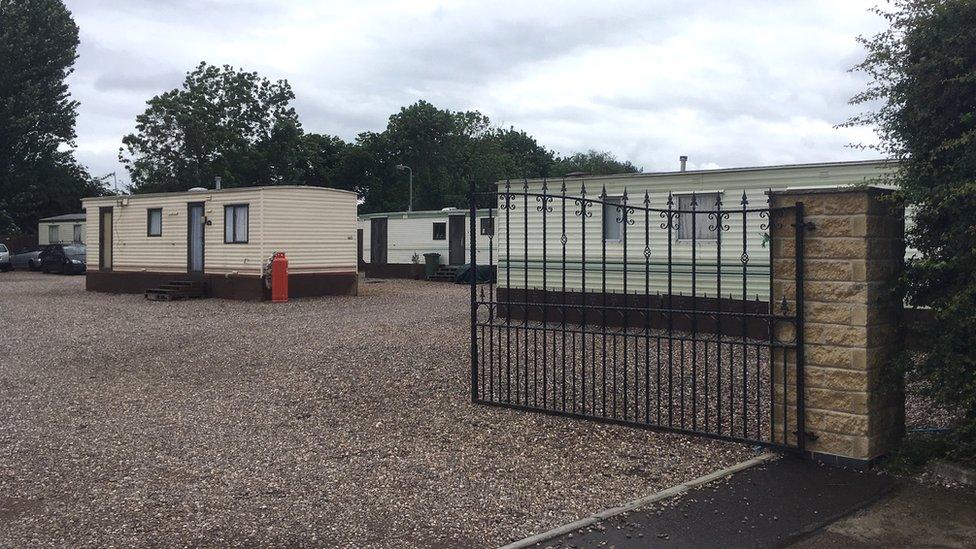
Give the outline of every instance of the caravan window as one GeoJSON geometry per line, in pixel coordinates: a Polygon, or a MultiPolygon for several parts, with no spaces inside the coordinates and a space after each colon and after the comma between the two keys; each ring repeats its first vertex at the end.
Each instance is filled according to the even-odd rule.
{"type": "Polygon", "coordinates": [[[696,213],[683,212],[678,215],[678,240],[694,240],[698,241],[709,240],[717,240],[717,231],[709,229],[710,225],[714,225],[715,221],[708,216],[709,212],[716,211],[719,193],[705,193],[696,195],[684,194],[678,196],[678,210],[692,210],[692,201],[693,195],[697,200],[696,213]]]}
{"type": "Polygon", "coordinates": [[[622,197],[605,197],[603,207],[603,239],[606,241],[621,241],[623,232],[623,209],[619,206],[622,201],[622,197]]]}
{"type": "Polygon", "coordinates": [[[480,219],[480,235],[494,235],[494,217],[485,217],[480,219]]]}
{"type": "Polygon", "coordinates": [[[48,240],[50,244],[60,243],[59,229],[59,225],[50,225],[48,231],[49,231],[48,240]]]}
{"type": "Polygon", "coordinates": [[[433,240],[446,240],[446,222],[433,222],[433,240]]]}
{"type": "Polygon", "coordinates": [[[248,230],[249,206],[246,204],[236,204],[224,206],[224,215],[225,243],[248,243],[248,230]]]}
{"type": "Polygon", "coordinates": [[[147,236],[152,237],[156,237],[161,236],[162,230],[162,208],[153,208],[147,210],[147,236]]]}

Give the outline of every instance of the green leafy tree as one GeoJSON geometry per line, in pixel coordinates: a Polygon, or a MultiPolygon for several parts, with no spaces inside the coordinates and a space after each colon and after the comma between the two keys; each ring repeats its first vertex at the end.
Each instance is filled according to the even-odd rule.
{"type": "Polygon", "coordinates": [[[915,306],[932,308],[933,320],[924,326],[925,352],[904,357],[909,376],[919,382],[925,392],[941,404],[960,411],[966,417],[958,435],[958,454],[976,460],[976,269],[976,75],[976,2],[965,0],[899,0],[888,11],[878,10],[890,23],[889,30],[862,40],[869,54],[857,68],[872,78],[869,87],[851,100],[855,105],[878,106],[848,122],[875,126],[881,139],[880,150],[899,162],[891,181],[899,186],[898,198],[913,211],[914,224],[907,234],[907,244],[919,253],[907,262],[902,280],[908,301],[915,306]]]}
{"type": "Polygon", "coordinates": [[[80,210],[80,197],[104,193],[104,189],[74,160],[73,151],[78,103],[71,99],[66,80],[73,70],[78,42],[78,28],[61,0],[1,0],[0,5],[0,233],[34,232],[37,218],[80,210]]]}
{"type": "Polygon", "coordinates": [[[584,153],[578,153],[557,159],[551,169],[552,175],[558,177],[576,172],[582,172],[594,175],[605,175],[621,173],[638,173],[642,170],[628,161],[620,161],[611,153],[592,150],[584,153]]]}
{"type": "Polygon", "coordinates": [[[218,175],[226,186],[297,184],[304,182],[301,153],[303,132],[294,109],[289,105],[295,94],[286,80],[271,82],[254,72],[238,70],[226,65],[219,67],[202,62],[188,74],[181,88],[172,90],[149,99],[146,111],[136,117],[136,133],[125,136],[119,158],[130,172],[133,192],[155,192],[183,190],[195,186],[209,186],[218,175]]]}

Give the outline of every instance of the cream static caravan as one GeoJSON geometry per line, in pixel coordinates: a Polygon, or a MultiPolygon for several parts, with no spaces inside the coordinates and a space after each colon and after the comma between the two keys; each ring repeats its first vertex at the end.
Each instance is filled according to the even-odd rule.
{"type": "MultiPolygon", "coordinates": [[[[363,214],[359,216],[359,233],[362,246],[360,253],[366,277],[421,278],[424,273],[424,253],[438,253],[440,265],[455,266],[470,263],[470,213],[467,209],[446,208],[439,210],[363,214]]],[[[476,211],[476,241],[479,264],[488,264],[488,238],[493,230],[488,209],[476,211]]]]}
{"type": "Polygon", "coordinates": [[[42,246],[50,244],[57,244],[86,243],[85,229],[86,219],[86,213],[73,213],[49,217],[40,219],[38,223],[38,244],[42,246]]]}
{"type": "Polygon", "coordinates": [[[209,296],[245,299],[267,299],[269,294],[262,277],[263,268],[273,252],[285,252],[289,263],[289,296],[296,297],[337,294],[356,295],[358,286],[356,263],[356,218],[357,196],[354,192],[310,186],[268,186],[216,190],[198,189],[182,192],[90,198],[83,200],[87,218],[87,289],[97,291],[139,293],[174,280],[201,280],[209,296]]]}
{"type": "Polygon", "coordinates": [[[848,186],[876,182],[889,168],[885,161],[844,162],[578,177],[545,180],[548,194],[559,195],[565,182],[567,199],[554,199],[543,230],[542,214],[535,197],[542,192],[543,179],[498,181],[499,207],[493,212],[496,229],[494,257],[498,270],[498,286],[515,290],[579,293],[585,288],[586,293],[624,293],[624,271],[629,281],[626,293],[689,295],[716,297],[720,264],[722,298],[766,302],[769,294],[769,264],[766,222],[758,211],[742,216],[743,196],[750,210],[767,207],[766,191],[790,188],[848,186]],[[689,210],[694,199],[698,213],[676,214],[672,228],[667,230],[661,211],[651,211],[647,223],[644,217],[645,192],[651,209],[667,209],[670,195],[673,209],[689,210]],[[723,220],[721,258],[717,254],[715,222],[709,215],[720,202],[722,211],[733,213],[723,220]],[[639,207],[628,217],[626,259],[620,205],[626,191],[628,205],[639,207]],[[589,204],[585,221],[578,213],[579,205],[575,202],[584,187],[589,204]],[[566,236],[565,270],[561,241],[566,236]],[[510,210],[505,208],[506,184],[508,189],[510,210]],[[565,228],[562,224],[562,208],[567,208],[565,228]],[[693,285],[692,252],[696,255],[693,285]]]}

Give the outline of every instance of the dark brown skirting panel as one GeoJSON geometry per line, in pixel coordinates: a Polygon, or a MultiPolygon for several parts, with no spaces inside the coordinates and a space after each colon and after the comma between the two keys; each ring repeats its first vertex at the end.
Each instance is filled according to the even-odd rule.
{"type": "MultiPolygon", "coordinates": [[[[86,289],[90,291],[142,294],[147,290],[175,280],[188,280],[188,275],[181,273],[133,272],[88,271],[86,278],[86,289]]],[[[291,273],[289,277],[289,298],[295,298],[334,295],[358,295],[358,273],[291,273]]],[[[266,288],[261,278],[253,275],[232,275],[215,274],[203,276],[208,297],[244,300],[270,300],[270,290],[266,288]]]]}
{"type": "MultiPolygon", "coordinates": [[[[564,297],[566,305],[566,323],[579,324],[583,319],[582,310],[578,305],[585,303],[589,308],[586,315],[587,324],[592,327],[603,325],[603,308],[605,304],[607,326],[623,327],[625,323],[623,311],[612,309],[616,307],[628,307],[626,325],[633,329],[641,329],[645,324],[645,314],[631,309],[648,307],[648,298],[641,294],[595,293],[569,292],[511,289],[512,320],[523,320],[528,312],[529,321],[542,321],[546,317],[550,323],[561,323],[564,297]],[[544,302],[549,303],[548,307],[542,307],[544,302]],[[525,302],[532,303],[527,308],[525,302]]],[[[727,336],[742,337],[744,329],[748,338],[768,339],[769,327],[765,321],[740,315],[728,315],[724,313],[750,313],[768,312],[768,303],[763,301],[705,298],[674,295],[669,302],[668,296],[655,294],[649,297],[650,309],[661,309],[650,312],[649,325],[651,329],[667,329],[670,321],[674,331],[691,331],[695,317],[696,331],[706,333],[718,333],[719,325],[717,316],[708,312],[721,310],[723,314],[721,325],[722,332],[727,336]],[[675,311],[670,316],[667,312],[669,308],[675,311]],[[698,315],[692,315],[688,311],[698,311],[698,315]]],[[[506,318],[506,303],[509,298],[506,288],[497,288],[498,313],[499,318],[506,318]]]]}
{"type": "Polygon", "coordinates": [[[374,265],[370,263],[364,264],[365,276],[368,278],[395,278],[421,280],[425,278],[425,266],[422,264],[390,264],[374,265]]]}

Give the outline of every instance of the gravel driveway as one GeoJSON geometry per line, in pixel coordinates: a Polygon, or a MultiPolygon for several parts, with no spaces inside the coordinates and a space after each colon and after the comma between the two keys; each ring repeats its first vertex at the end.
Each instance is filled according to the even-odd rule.
{"type": "Polygon", "coordinates": [[[408,280],[361,285],[361,296],[298,300],[281,305],[214,300],[168,303],[146,302],[142,297],[85,293],[83,278],[11,272],[0,277],[0,546],[267,545],[411,547],[419,546],[465,547],[498,545],[727,466],[752,455],[744,446],[469,404],[467,288],[408,280]]]}

